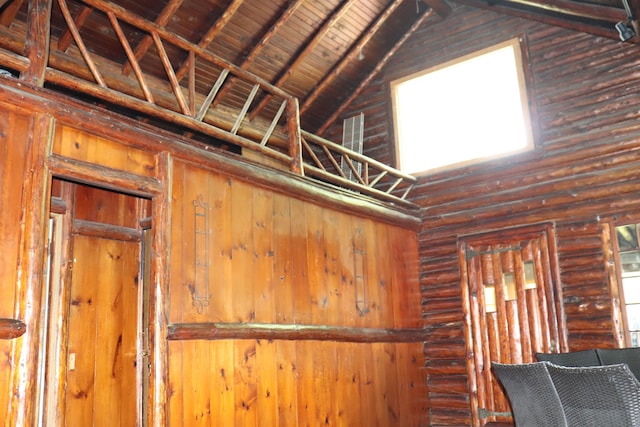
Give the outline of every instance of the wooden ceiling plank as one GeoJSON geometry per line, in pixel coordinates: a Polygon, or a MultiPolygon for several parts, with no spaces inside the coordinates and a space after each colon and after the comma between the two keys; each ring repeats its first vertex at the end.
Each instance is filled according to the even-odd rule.
{"type": "MultiPolygon", "coordinates": [[[[243,3],[244,0],[233,0],[230,4],[198,43],[197,46],[204,49],[208,47],[215,37],[231,19],[235,13],[243,3]]],[[[183,63],[176,73],[176,74],[180,81],[187,71],[188,63],[183,63]]]]}
{"type": "MultiPolygon", "coordinates": [[[[169,21],[171,17],[175,14],[185,0],[170,0],[159,15],[155,21],[156,24],[164,27],[169,21]]],[[[145,35],[135,48],[134,51],[136,60],[140,60],[151,46],[153,42],[151,35],[145,35]]],[[[127,61],[123,67],[123,74],[127,75],[131,72],[132,63],[127,61]]]]}
{"type": "Polygon", "coordinates": [[[351,48],[328,74],[319,82],[311,93],[305,99],[300,109],[300,115],[304,114],[312,104],[322,93],[353,60],[360,53],[362,48],[375,34],[384,24],[402,2],[402,0],[393,0],[376,20],[351,48]]]}
{"type": "MultiPolygon", "coordinates": [[[[76,27],[81,28],[93,10],[92,8],[86,6],[82,6],[76,13],[73,18],[75,23],[76,27]]],[[[73,36],[68,29],[58,40],[57,49],[61,51],[65,51],[70,45],[73,40],[73,36]]]]}
{"type": "Polygon", "coordinates": [[[67,4],[65,0],[58,0],[59,6],[62,12],[63,16],[79,50],[85,62],[89,68],[96,82],[102,87],[107,87],[105,82],[91,57],[89,52],[84,43],[77,27],[76,27],[67,4]]]}
{"type": "Polygon", "coordinates": [[[115,15],[111,12],[107,12],[108,17],[120,42],[124,49],[129,61],[132,65],[134,72],[143,92],[146,100],[151,103],[154,103],[152,94],[147,84],[135,54],[124,33],[115,15]]]}
{"type": "Polygon", "coordinates": [[[0,17],[0,24],[8,27],[12,23],[21,7],[24,1],[25,0],[15,0],[7,6],[0,17]]]}
{"type": "MultiPolygon", "coordinates": [[[[333,27],[340,18],[346,13],[356,0],[345,0],[338,9],[335,10],[330,17],[313,36],[311,40],[305,44],[301,52],[295,55],[294,59],[289,64],[273,85],[280,87],[288,80],[323,38],[333,27]]],[[[271,95],[267,95],[260,102],[251,115],[251,119],[255,118],[259,113],[268,103],[271,99],[271,95]]]]}
{"type": "Polygon", "coordinates": [[[315,134],[321,135],[331,126],[333,125],[338,118],[355,99],[356,99],[388,62],[397,51],[409,38],[434,12],[437,13],[434,9],[430,8],[423,12],[417,20],[412,25],[409,29],[392,47],[380,60],[369,74],[359,85],[356,89],[335,111],[324,123],[315,134]]]}
{"type": "Polygon", "coordinates": [[[22,72],[20,78],[29,83],[42,87],[44,83],[46,69],[49,57],[50,39],[50,21],[52,4],[53,0],[31,0],[28,5],[27,30],[25,48],[25,55],[29,60],[29,64],[26,70],[22,72]]]}
{"type": "MultiPolygon", "coordinates": [[[[251,50],[239,66],[241,69],[247,69],[264,48],[275,35],[288,21],[302,4],[304,0],[294,0],[280,16],[277,20],[264,35],[261,39],[251,50]]],[[[229,80],[228,84],[223,87],[217,99],[223,99],[226,94],[231,90],[235,82],[235,77],[229,80]]]]}

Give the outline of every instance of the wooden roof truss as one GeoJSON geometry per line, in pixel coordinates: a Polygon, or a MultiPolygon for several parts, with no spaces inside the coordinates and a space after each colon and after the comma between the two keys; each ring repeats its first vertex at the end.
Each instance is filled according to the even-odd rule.
{"type": "MultiPolygon", "coordinates": [[[[90,96],[188,130],[258,152],[288,166],[289,170],[297,174],[333,184],[404,207],[414,207],[406,199],[415,178],[304,130],[300,129],[300,114],[306,107],[299,108],[297,99],[278,87],[291,73],[282,74],[274,84],[249,72],[247,67],[302,2],[294,0],[269,30],[237,66],[205,49],[243,1],[234,0],[197,44],[165,29],[166,24],[184,0],[170,0],[153,23],[111,2],[102,0],[83,0],[81,6],[72,11],[67,0],[30,0],[23,40],[11,32],[11,40],[0,48],[0,64],[19,73],[19,78],[36,86],[53,85],[90,96]],[[93,19],[100,17],[106,25],[101,30],[105,37],[112,37],[127,56],[122,64],[94,53],[83,31],[83,26],[91,14],[93,19]],[[51,11],[55,3],[62,13],[67,28],[57,39],[51,37],[51,11]],[[337,165],[343,157],[354,173],[355,180],[349,180],[337,165]],[[354,161],[362,164],[361,173],[354,165],[354,161]]],[[[14,0],[3,9],[0,22],[11,22],[22,5],[22,0],[14,0]]],[[[401,0],[394,0],[359,43],[363,43],[390,14],[401,0]]],[[[305,101],[306,105],[312,103],[318,91],[340,72],[340,63],[305,101]]],[[[319,38],[332,21],[347,10],[352,1],[347,0],[318,32],[319,38]]],[[[290,70],[295,68],[307,53],[306,47],[291,61],[290,70]]],[[[353,55],[359,50],[357,43],[348,55],[353,55]]],[[[380,69],[390,53],[375,68],[380,69]]]]}

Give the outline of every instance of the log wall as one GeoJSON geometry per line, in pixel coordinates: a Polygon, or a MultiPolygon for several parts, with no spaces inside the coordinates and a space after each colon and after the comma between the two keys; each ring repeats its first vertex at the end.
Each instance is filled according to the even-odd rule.
{"type": "Polygon", "coordinates": [[[0,318],[16,318],[26,322],[26,334],[0,338],[0,417],[7,426],[34,425],[37,414],[38,359],[45,355],[39,336],[42,313],[44,246],[48,210],[64,212],[74,206],[74,232],[96,236],[106,229],[120,240],[140,239],[140,221],[152,228],[151,246],[149,355],[152,374],[148,385],[148,425],[380,425],[425,426],[427,409],[418,267],[417,219],[404,211],[388,209],[378,203],[306,183],[301,178],[249,164],[232,154],[212,152],[194,143],[68,99],[10,81],[0,84],[0,108],[9,113],[0,119],[2,189],[1,247],[0,318]],[[61,180],[78,183],[72,204],[61,180]]]}
{"type": "MultiPolygon", "coordinates": [[[[602,225],[609,221],[637,221],[640,216],[640,128],[638,124],[640,78],[637,72],[640,56],[637,46],[562,29],[469,7],[458,7],[444,22],[434,16],[413,35],[343,116],[348,117],[361,111],[365,114],[365,155],[393,161],[388,84],[393,79],[410,74],[517,36],[523,36],[528,50],[531,99],[536,140],[536,151],[505,159],[421,177],[411,199],[423,208],[423,226],[420,236],[420,257],[423,312],[429,333],[425,348],[430,407],[430,426],[470,425],[469,391],[466,373],[460,277],[456,248],[458,236],[547,221],[554,222],[556,235],[569,349],[576,350],[597,346],[612,347],[616,344],[615,316],[611,301],[601,234],[602,225]]],[[[327,137],[339,136],[340,126],[336,126],[327,137]]]]}

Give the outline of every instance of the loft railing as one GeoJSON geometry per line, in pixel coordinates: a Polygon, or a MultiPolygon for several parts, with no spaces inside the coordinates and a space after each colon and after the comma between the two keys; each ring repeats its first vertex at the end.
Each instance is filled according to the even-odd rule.
{"type": "MultiPolygon", "coordinates": [[[[171,32],[112,3],[102,0],[84,0],[80,10],[70,10],[66,0],[55,0],[63,15],[67,30],[56,39],[51,38],[49,56],[43,65],[42,84],[55,85],[86,94],[214,138],[260,153],[288,166],[292,172],[345,188],[406,207],[413,206],[406,198],[416,178],[320,137],[300,129],[298,100],[266,81],[171,32]],[[96,41],[83,36],[81,29],[82,17],[99,13],[104,25],[100,30],[102,37],[126,54],[125,64],[94,54],[90,44],[96,41]],[[354,180],[348,179],[338,163],[345,161],[353,172],[354,180]],[[252,113],[251,106],[259,100],[261,116],[252,113]],[[354,162],[363,166],[356,169],[354,162]]],[[[3,35],[0,31],[0,63],[17,71],[27,79],[34,74],[34,57],[26,58],[21,55],[28,43],[33,44],[38,40],[26,40],[27,29],[22,40],[15,39],[15,31],[3,35]]]]}

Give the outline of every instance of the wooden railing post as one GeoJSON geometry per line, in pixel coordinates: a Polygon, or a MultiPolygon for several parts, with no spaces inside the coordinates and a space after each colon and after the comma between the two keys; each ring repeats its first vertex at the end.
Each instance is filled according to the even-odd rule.
{"type": "Polygon", "coordinates": [[[288,140],[288,147],[289,155],[291,158],[291,163],[290,168],[292,172],[302,175],[304,175],[304,171],[302,166],[301,149],[301,135],[299,109],[298,99],[294,97],[289,97],[287,101],[288,140]]]}

